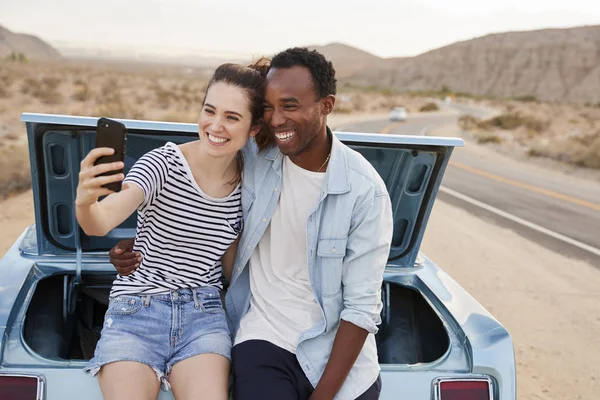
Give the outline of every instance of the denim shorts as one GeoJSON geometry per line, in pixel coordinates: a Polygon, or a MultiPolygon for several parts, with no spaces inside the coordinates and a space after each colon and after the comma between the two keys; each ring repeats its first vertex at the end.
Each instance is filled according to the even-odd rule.
{"type": "Polygon", "coordinates": [[[148,365],[155,371],[164,391],[169,389],[168,376],[173,366],[180,361],[201,354],[219,354],[231,361],[231,338],[218,287],[203,287],[190,289],[179,289],[166,294],[143,296],[133,296],[127,295],[111,298],[105,317],[100,339],[97,344],[94,355],[84,370],[95,376],[103,365],[119,361],[134,361],[148,365]]]}

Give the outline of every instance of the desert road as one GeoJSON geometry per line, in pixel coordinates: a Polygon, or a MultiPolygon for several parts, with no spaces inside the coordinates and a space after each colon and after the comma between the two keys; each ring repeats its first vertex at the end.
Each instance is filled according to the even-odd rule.
{"type": "MultiPolygon", "coordinates": [[[[438,199],[461,207],[469,212],[498,224],[517,231],[541,244],[565,255],[589,261],[600,268],[600,182],[594,182],[529,167],[523,163],[502,161],[502,157],[486,157],[477,152],[471,151],[467,147],[455,149],[442,183],[438,199]]],[[[460,114],[439,113],[431,116],[421,114],[412,118],[410,114],[405,122],[392,122],[388,120],[375,120],[353,123],[333,128],[338,131],[414,135],[426,135],[432,128],[456,122],[460,114]]],[[[455,107],[462,113],[483,116],[484,111],[463,107],[455,107]]]]}

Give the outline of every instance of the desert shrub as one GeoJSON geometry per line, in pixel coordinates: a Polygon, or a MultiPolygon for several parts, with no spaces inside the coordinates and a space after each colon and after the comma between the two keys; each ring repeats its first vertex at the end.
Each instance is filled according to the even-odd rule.
{"type": "Polygon", "coordinates": [[[36,88],[32,94],[46,104],[52,105],[53,104],[58,104],[61,102],[62,98],[61,94],[57,90],[52,88],[45,85],[41,85],[36,88]]]}
{"type": "Polygon", "coordinates": [[[523,126],[535,132],[540,132],[548,128],[548,122],[540,120],[530,116],[524,116],[517,112],[510,112],[508,113],[504,113],[487,120],[483,121],[479,124],[479,128],[485,129],[496,128],[504,130],[513,130],[523,126]]]}
{"type": "Polygon", "coordinates": [[[157,84],[152,87],[152,89],[154,92],[155,98],[158,106],[163,109],[168,109],[171,103],[173,96],[172,92],[164,88],[158,84],[157,84]]]}
{"type": "Polygon", "coordinates": [[[60,79],[55,77],[43,77],[41,81],[42,85],[44,85],[50,89],[53,90],[57,89],[60,84],[60,79]]]}
{"type": "Polygon", "coordinates": [[[432,102],[428,102],[430,103],[427,103],[421,107],[420,107],[419,111],[421,112],[425,112],[438,111],[439,109],[439,108],[437,104],[432,102]]]}
{"type": "Polygon", "coordinates": [[[567,140],[550,142],[543,145],[538,144],[533,146],[528,150],[527,155],[534,157],[545,157],[583,167],[600,169],[600,131],[594,134],[576,138],[571,138],[567,140]]]}
{"type": "Polygon", "coordinates": [[[14,80],[12,75],[11,75],[10,71],[7,71],[7,72],[1,75],[0,76],[0,87],[7,89],[11,87],[13,83],[14,80]]]}
{"type": "Polygon", "coordinates": [[[461,115],[463,116],[459,117],[458,123],[460,128],[464,130],[471,130],[478,127],[481,122],[481,120],[471,115],[461,115]]]}
{"type": "Polygon", "coordinates": [[[594,135],[590,135],[586,137],[571,140],[573,148],[571,157],[574,164],[580,166],[591,168],[600,168],[600,132],[598,132],[594,135]]]}
{"type": "Polygon", "coordinates": [[[198,119],[197,113],[191,112],[169,112],[164,114],[161,120],[172,122],[192,123],[196,123],[198,119]]]}
{"type": "Polygon", "coordinates": [[[490,143],[499,144],[503,142],[503,139],[499,136],[495,134],[488,132],[483,131],[475,135],[475,138],[478,144],[486,144],[490,143]]]}
{"type": "Polygon", "coordinates": [[[26,143],[11,143],[0,147],[0,198],[7,196],[8,194],[25,191],[31,187],[31,180],[30,176],[28,148],[26,143]]]}
{"type": "Polygon", "coordinates": [[[46,104],[59,104],[63,98],[57,88],[61,82],[55,78],[46,77],[39,81],[33,78],[25,78],[21,85],[21,93],[25,95],[30,95],[40,100],[46,104]]]}
{"type": "Polygon", "coordinates": [[[533,102],[537,103],[538,101],[538,99],[533,95],[525,95],[521,96],[518,96],[514,98],[514,100],[522,102],[533,102]]]}
{"type": "Polygon", "coordinates": [[[72,96],[73,99],[79,101],[85,101],[90,99],[91,97],[91,93],[87,84],[83,82],[80,83],[82,84],[76,84],[76,89],[73,95],[72,96]]]}
{"type": "Polygon", "coordinates": [[[36,89],[39,84],[37,80],[33,78],[25,78],[22,83],[20,90],[22,94],[26,94],[24,95],[30,94],[36,89]]]}

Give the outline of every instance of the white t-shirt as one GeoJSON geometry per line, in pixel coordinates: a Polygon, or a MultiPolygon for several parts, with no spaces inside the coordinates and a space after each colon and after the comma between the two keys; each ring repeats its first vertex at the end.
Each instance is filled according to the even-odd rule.
{"type": "Polygon", "coordinates": [[[248,340],[265,340],[295,354],[299,336],[322,318],[321,309],[317,303],[310,284],[307,260],[307,219],[316,208],[326,173],[317,173],[303,169],[295,165],[287,156],[283,163],[281,194],[275,211],[269,225],[250,259],[250,284],[252,296],[249,311],[242,319],[235,340],[235,344],[248,340]]]}

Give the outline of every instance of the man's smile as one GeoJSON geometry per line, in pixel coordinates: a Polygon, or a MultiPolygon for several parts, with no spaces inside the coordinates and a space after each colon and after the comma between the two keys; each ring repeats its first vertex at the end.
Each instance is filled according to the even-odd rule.
{"type": "Polygon", "coordinates": [[[291,131],[277,132],[276,131],[275,136],[278,141],[283,142],[289,141],[294,135],[295,132],[293,130],[289,130],[291,131]]]}

